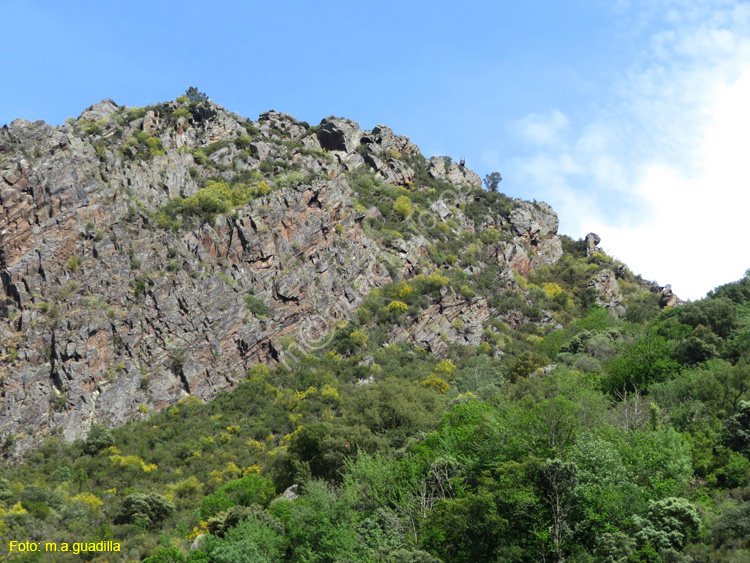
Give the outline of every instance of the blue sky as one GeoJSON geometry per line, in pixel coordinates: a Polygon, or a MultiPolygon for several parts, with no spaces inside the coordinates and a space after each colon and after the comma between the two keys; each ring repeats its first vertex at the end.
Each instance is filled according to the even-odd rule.
{"type": "Polygon", "coordinates": [[[548,201],[560,214],[560,232],[578,238],[593,230],[602,237],[602,246],[647,278],[671,284],[680,297],[696,299],[717,285],[740,278],[750,266],[745,220],[750,204],[750,182],[745,162],[750,154],[750,15],[750,2],[715,0],[427,1],[363,3],[334,1],[238,2],[131,2],[127,3],[0,1],[5,49],[0,97],[0,125],[18,117],[58,124],[106,96],[130,107],[173,99],[193,84],[228,109],[252,118],[273,108],[314,124],[330,114],[356,119],[364,129],[382,123],[417,142],[425,155],[463,156],[481,176],[496,170],[503,174],[502,190],[510,196],[548,201]]]}

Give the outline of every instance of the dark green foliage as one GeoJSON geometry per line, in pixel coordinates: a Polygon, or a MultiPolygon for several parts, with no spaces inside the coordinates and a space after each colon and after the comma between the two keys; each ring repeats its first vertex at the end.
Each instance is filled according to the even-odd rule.
{"type": "Polygon", "coordinates": [[[382,447],[382,441],[375,436],[370,429],[362,425],[356,426],[325,423],[317,423],[302,428],[293,434],[290,444],[288,464],[290,476],[295,476],[298,482],[310,478],[321,478],[335,482],[340,480],[347,459],[356,457],[359,452],[375,452],[382,447]]]}
{"type": "Polygon", "coordinates": [[[493,172],[485,176],[484,180],[485,188],[491,192],[497,192],[499,188],[499,184],[502,179],[502,175],[498,172],[493,172]]]}
{"type": "Polygon", "coordinates": [[[514,382],[520,378],[525,377],[550,363],[547,358],[533,352],[524,352],[511,366],[508,371],[509,376],[511,381],[514,382]]]}
{"type": "Polygon", "coordinates": [[[624,354],[613,359],[607,365],[608,377],[606,383],[607,388],[612,391],[623,389],[628,390],[645,390],[650,385],[656,382],[663,381],[677,373],[679,369],[679,364],[672,356],[672,346],[667,338],[658,334],[654,330],[649,330],[624,354]]]}
{"type": "Polygon", "coordinates": [[[435,426],[443,412],[444,398],[436,392],[417,383],[389,378],[375,386],[361,386],[353,392],[347,412],[347,418],[352,425],[360,424],[370,429],[373,433],[383,435],[396,445],[401,445],[409,435],[435,426]]]}
{"type": "Polygon", "coordinates": [[[750,269],[741,280],[720,286],[708,293],[708,298],[725,298],[730,300],[736,304],[741,304],[750,301],[750,269]]]}
{"type": "Polygon", "coordinates": [[[677,317],[681,323],[694,327],[702,326],[710,328],[716,335],[722,338],[726,338],[737,327],[737,309],[735,304],[728,298],[720,298],[707,299],[693,303],[689,303],[676,310],[677,317]]]}
{"type": "Polygon", "coordinates": [[[254,504],[266,506],[275,495],[273,482],[256,474],[249,474],[223,485],[214,493],[205,497],[202,502],[201,517],[205,519],[236,506],[249,506],[254,504]]]}
{"type": "Polygon", "coordinates": [[[743,502],[736,504],[732,503],[724,510],[718,520],[714,525],[711,532],[711,539],[718,545],[731,543],[743,548],[750,548],[750,502],[743,502]]]}
{"type": "Polygon", "coordinates": [[[725,421],[724,434],[724,443],[734,450],[750,456],[750,401],[740,401],[737,407],[737,411],[725,421]]]}
{"type": "Polygon", "coordinates": [[[192,86],[186,90],[186,95],[191,103],[195,104],[206,101],[208,100],[208,96],[204,93],[199,91],[196,87],[192,86]]]}
{"type": "Polygon", "coordinates": [[[247,307],[256,317],[260,318],[264,318],[268,317],[270,313],[270,309],[263,301],[251,294],[245,294],[243,298],[247,307]]]}
{"type": "Polygon", "coordinates": [[[251,122],[248,121],[241,124],[242,126],[247,132],[250,137],[254,137],[254,136],[258,135],[259,132],[257,128],[253,126],[251,122]]]}
{"type": "Polygon", "coordinates": [[[110,431],[100,424],[93,424],[87,435],[84,448],[84,452],[93,455],[104,449],[108,448],[115,445],[114,437],[110,431]]]}
{"type": "Polygon", "coordinates": [[[641,545],[650,545],[660,550],[667,550],[671,549],[682,550],[689,540],[695,537],[701,526],[701,520],[696,509],[690,502],[683,498],[666,498],[650,502],[647,518],[634,517],[634,523],[641,529],[635,534],[635,538],[641,545]]]}
{"type": "Polygon", "coordinates": [[[468,204],[465,209],[466,215],[477,223],[481,224],[481,220],[485,215],[489,215],[493,217],[501,216],[507,219],[514,207],[513,200],[503,193],[479,191],[474,193],[473,201],[468,204]]]}
{"type": "Polygon", "coordinates": [[[699,324],[686,339],[680,343],[675,353],[675,357],[682,363],[697,364],[718,357],[723,347],[723,340],[718,336],[709,328],[701,324],[699,324]]]}
{"type": "Polygon", "coordinates": [[[118,514],[115,518],[115,523],[126,524],[133,524],[145,528],[150,528],[167,518],[173,515],[175,511],[175,505],[168,499],[161,495],[153,493],[133,493],[125,498],[122,503],[118,514]]]}

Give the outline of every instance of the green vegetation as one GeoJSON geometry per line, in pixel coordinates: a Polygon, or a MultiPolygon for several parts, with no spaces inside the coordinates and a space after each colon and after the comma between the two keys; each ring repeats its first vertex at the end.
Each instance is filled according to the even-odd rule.
{"type": "MultiPolygon", "coordinates": [[[[496,359],[482,347],[469,347],[443,361],[410,344],[386,344],[386,330],[428,306],[456,281],[436,274],[388,285],[370,295],[356,320],[336,330],[329,347],[303,357],[292,371],[255,365],[237,389],[204,406],[192,398],[140,422],[109,431],[95,424],[84,441],[66,445],[53,437],[21,467],[5,466],[0,491],[5,507],[0,515],[0,531],[6,538],[43,534],[47,542],[73,533],[121,542],[128,553],[155,561],[536,561],[542,553],[547,560],[618,561],[736,560],[748,551],[746,491],[750,480],[750,348],[741,337],[750,319],[744,294],[738,303],[724,296],[731,287],[699,302],[664,312],[647,324],[618,320],[601,307],[531,343],[522,334],[499,331],[507,354],[496,359]],[[198,533],[207,533],[198,550],[189,552],[186,547],[198,533]],[[546,376],[536,371],[552,359],[558,366],[546,376]],[[701,356],[691,353],[697,342],[711,342],[701,356]],[[297,500],[276,497],[293,484],[297,500]]],[[[541,293],[553,298],[565,289],[547,284],[541,293]]],[[[263,304],[247,295],[248,308],[263,304]]]]}
{"type": "Polygon", "coordinates": [[[211,223],[216,215],[226,213],[245,204],[253,199],[270,193],[270,187],[263,180],[248,184],[240,182],[227,182],[223,180],[210,180],[194,195],[187,198],[175,198],[171,200],[157,212],[156,217],[157,224],[165,229],[178,230],[185,225],[192,225],[195,219],[207,223],[211,223]]]}
{"type": "Polygon", "coordinates": [[[138,131],[121,146],[121,153],[128,158],[142,160],[149,160],[156,156],[165,154],[161,140],[155,136],[151,136],[144,131],[138,131]]]}
{"type": "Polygon", "coordinates": [[[261,318],[267,318],[270,314],[270,309],[263,301],[251,294],[246,294],[243,298],[245,302],[247,307],[256,317],[261,318]]]}
{"type": "MultiPolygon", "coordinates": [[[[175,232],[213,222],[220,214],[239,224],[241,206],[253,205],[253,220],[273,198],[259,200],[276,189],[282,196],[326,179],[351,185],[362,230],[383,246],[383,265],[394,280],[369,292],[348,322],[342,320],[319,347],[299,346],[305,353],[273,366],[255,365],[209,404],[190,396],[166,408],[149,395],[156,383],[145,364],[133,383],[141,395],[133,422],[113,430],[94,423],[84,438],[68,444],[54,434],[21,462],[13,461],[18,436],[4,436],[0,472],[0,558],[7,557],[9,541],[117,541],[121,553],[88,555],[28,553],[11,560],[175,563],[295,562],[436,563],[568,561],[575,562],[662,563],[688,561],[742,561],[750,559],[750,276],[718,288],[706,299],[661,311],[659,297],[617,261],[599,252],[587,258],[585,242],[562,237],[563,257],[553,265],[535,265],[526,276],[507,267],[518,241],[506,227],[518,203],[498,191],[500,173],[486,176],[487,190],[455,187],[428,174],[428,163],[422,156],[389,154],[414,170],[413,182],[399,186],[383,182],[367,167],[345,173],[325,167],[332,157],[274,129],[259,142],[259,128],[245,122],[235,135],[195,149],[180,148],[189,167],[183,190],[191,196],[162,199],[158,208],[136,200],[126,186],[118,192],[130,208],[129,220],[175,232]],[[605,269],[614,272],[626,313],[618,318],[599,305],[591,281],[605,269]],[[303,157],[313,157],[307,170],[296,164],[303,157]]],[[[161,282],[175,282],[187,269],[201,276],[179,252],[174,233],[159,233],[169,248],[157,272],[144,251],[141,264],[131,243],[126,262],[134,271],[129,285],[136,305],[158,295],[161,282]]],[[[116,112],[111,119],[123,127],[151,111],[163,122],[184,130],[212,117],[206,95],[192,88],[174,103],[116,112]]],[[[131,158],[133,168],[165,152],[159,137],[138,130],[118,151],[106,135],[108,123],[70,122],[89,136],[99,159],[131,158]]],[[[250,294],[228,263],[215,269],[215,282],[244,299],[246,326],[265,331],[276,311],[268,293],[250,294]]],[[[66,329],[56,305],[32,294],[30,321],[56,337],[66,329]]],[[[190,368],[188,343],[164,341],[165,365],[176,381],[190,368]]],[[[338,245],[351,244],[351,222],[344,216],[318,228],[338,245]]],[[[90,291],[87,283],[59,282],[59,296],[71,301],[90,291]]],[[[89,253],[69,258],[66,269],[73,275],[97,262],[89,253]]],[[[65,361],[55,339],[38,354],[57,367],[65,361]]],[[[133,382],[124,362],[112,367],[109,385],[133,382]]],[[[77,398],[60,392],[48,405],[54,417],[77,398]]],[[[20,335],[2,347],[3,361],[18,361],[20,335]]],[[[91,241],[98,226],[89,222],[80,240],[91,241]]],[[[293,218],[315,227],[314,211],[293,218]]],[[[331,270],[348,266],[330,259],[331,270]]],[[[357,291],[362,279],[348,279],[357,291]]]]}
{"type": "Polygon", "coordinates": [[[190,103],[195,104],[206,101],[208,100],[208,96],[204,93],[199,91],[196,87],[192,86],[187,89],[185,96],[186,95],[190,103]]]}

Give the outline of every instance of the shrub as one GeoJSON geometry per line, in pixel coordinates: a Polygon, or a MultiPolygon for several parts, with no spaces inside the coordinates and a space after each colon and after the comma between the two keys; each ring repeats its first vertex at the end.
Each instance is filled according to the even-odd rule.
{"type": "Polygon", "coordinates": [[[161,495],[154,493],[147,494],[141,493],[134,493],[129,495],[125,498],[115,519],[115,523],[120,524],[133,524],[145,528],[149,528],[174,514],[175,510],[175,506],[172,501],[161,495]]]}
{"type": "Polygon", "coordinates": [[[413,211],[411,200],[408,196],[402,195],[397,198],[395,202],[393,207],[394,211],[400,215],[405,219],[412,215],[413,211]]]}
{"type": "Polygon", "coordinates": [[[84,447],[84,452],[93,455],[104,449],[115,445],[114,437],[110,431],[100,424],[93,424],[87,435],[84,447]]]}
{"type": "Polygon", "coordinates": [[[450,386],[447,382],[442,379],[434,375],[421,382],[423,386],[434,389],[441,394],[445,394],[448,390],[450,386]]]}
{"type": "Polygon", "coordinates": [[[537,370],[549,364],[547,358],[536,353],[530,352],[525,352],[513,363],[508,372],[512,382],[527,376],[537,370]]]}
{"type": "Polygon", "coordinates": [[[192,154],[193,154],[194,161],[198,164],[202,166],[209,166],[209,162],[207,157],[205,153],[199,149],[195,149],[192,154]]]}
{"type": "Polygon", "coordinates": [[[252,142],[252,138],[248,136],[241,136],[234,140],[234,142],[235,146],[240,149],[244,149],[248,147],[252,142]]]}
{"type": "Polygon", "coordinates": [[[245,302],[247,307],[253,314],[255,316],[259,318],[264,318],[268,317],[270,313],[270,309],[265,303],[255,296],[250,294],[246,294],[243,298],[245,302]]]}
{"type": "Polygon", "coordinates": [[[272,481],[257,474],[250,473],[241,478],[222,485],[214,494],[204,497],[201,509],[201,517],[205,519],[236,506],[250,506],[254,504],[265,506],[275,497],[275,489],[272,481]]]}
{"type": "Polygon", "coordinates": [[[408,306],[404,302],[398,301],[393,301],[387,305],[387,310],[391,313],[399,314],[404,313],[408,310],[408,306]]]}
{"type": "Polygon", "coordinates": [[[165,153],[161,140],[157,137],[148,135],[145,131],[139,131],[129,138],[127,142],[121,149],[124,155],[136,159],[145,160],[149,160],[155,156],[160,155],[164,155],[165,153]]]}
{"type": "Polygon", "coordinates": [[[159,210],[156,216],[157,223],[163,228],[175,230],[181,226],[182,222],[177,217],[181,217],[190,224],[191,218],[196,217],[205,223],[211,223],[216,215],[226,213],[244,204],[250,200],[270,193],[270,187],[263,181],[249,186],[243,183],[228,183],[223,180],[211,180],[193,196],[188,198],[177,197],[171,200],[159,210]]]}

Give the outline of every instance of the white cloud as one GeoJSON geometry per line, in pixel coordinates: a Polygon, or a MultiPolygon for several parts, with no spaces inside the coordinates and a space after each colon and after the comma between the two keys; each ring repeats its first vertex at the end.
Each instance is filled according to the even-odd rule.
{"type": "Polygon", "coordinates": [[[750,249],[746,246],[748,213],[750,209],[750,180],[746,163],[750,146],[750,66],[732,85],[722,84],[717,87],[712,105],[708,111],[710,118],[704,129],[697,173],[686,173],[678,167],[654,163],[647,166],[635,189],[648,202],[654,218],[636,227],[613,228],[602,222],[596,226],[607,246],[638,271],[651,272],[664,283],[672,282],[679,296],[698,298],[713,287],[740,278],[745,270],[750,268],[750,249]]]}
{"type": "Polygon", "coordinates": [[[555,144],[560,142],[560,135],[568,125],[569,120],[561,111],[553,110],[549,115],[531,114],[513,124],[512,128],[516,134],[524,140],[533,144],[542,146],[555,144]]]}
{"type": "Polygon", "coordinates": [[[672,284],[679,297],[696,299],[717,285],[738,279],[750,265],[750,251],[743,242],[747,239],[745,218],[750,210],[750,173],[746,164],[750,153],[750,4],[713,0],[664,0],[670,9],[666,23],[649,38],[649,55],[637,61],[613,93],[611,106],[589,123],[579,124],[531,114],[513,129],[537,144],[541,153],[514,161],[514,171],[529,183],[531,193],[539,193],[559,211],[562,232],[578,237],[592,230],[601,235],[604,247],[645,277],[672,284]]]}

